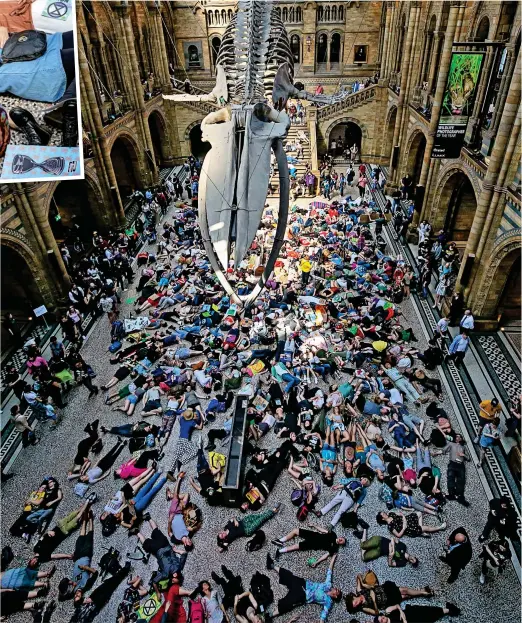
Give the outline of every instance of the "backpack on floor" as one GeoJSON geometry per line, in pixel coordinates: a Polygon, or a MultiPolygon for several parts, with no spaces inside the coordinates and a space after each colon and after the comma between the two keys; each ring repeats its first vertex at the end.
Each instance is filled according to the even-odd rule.
{"type": "Polygon", "coordinates": [[[121,349],[122,345],[123,344],[119,341],[113,341],[109,347],[109,352],[114,353],[121,349]]]}
{"type": "Polygon", "coordinates": [[[189,600],[189,606],[188,619],[189,623],[205,623],[206,619],[205,607],[203,603],[199,597],[194,600],[189,600]]]}

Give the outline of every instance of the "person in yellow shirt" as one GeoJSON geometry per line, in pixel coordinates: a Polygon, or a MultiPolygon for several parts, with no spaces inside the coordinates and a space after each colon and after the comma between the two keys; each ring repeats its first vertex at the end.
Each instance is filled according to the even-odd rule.
{"type": "Polygon", "coordinates": [[[312,265],[308,258],[306,257],[300,260],[299,268],[301,272],[302,282],[302,287],[306,286],[309,280],[312,265]]]}
{"type": "Polygon", "coordinates": [[[483,400],[479,406],[480,410],[479,417],[479,426],[476,437],[473,443],[478,443],[482,430],[486,424],[492,422],[496,418],[500,416],[502,409],[497,398],[493,398],[490,400],[483,400]]]}

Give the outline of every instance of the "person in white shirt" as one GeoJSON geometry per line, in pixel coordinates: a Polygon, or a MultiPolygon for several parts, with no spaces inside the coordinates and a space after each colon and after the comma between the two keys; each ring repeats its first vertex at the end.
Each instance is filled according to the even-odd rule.
{"type": "Polygon", "coordinates": [[[474,329],[474,318],[472,314],[471,310],[467,309],[464,314],[460,322],[460,328],[461,332],[464,330],[468,332],[474,329]]]}

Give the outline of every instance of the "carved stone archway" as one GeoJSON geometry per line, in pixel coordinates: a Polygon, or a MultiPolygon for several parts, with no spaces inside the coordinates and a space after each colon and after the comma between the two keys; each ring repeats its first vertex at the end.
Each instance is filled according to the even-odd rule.
{"type": "MultiPolygon", "coordinates": [[[[58,301],[50,273],[45,267],[31,248],[30,243],[26,236],[19,231],[8,228],[0,228],[0,245],[7,247],[12,250],[23,260],[30,272],[44,304],[49,308],[55,307],[58,301]]],[[[4,266],[4,272],[8,269],[4,266]]]]}
{"type": "Polygon", "coordinates": [[[471,297],[474,313],[479,318],[494,318],[497,311],[498,303],[508,277],[508,266],[516,261],[517,255],[522,249],[522,230],[519,228],[508,232],[500,237],[488,256],[489,260],[481,275],[478,288],[473,292],[471,297]]]}
{"type": "Polygon", "coordinates": [[[432,196],[432,206],[429,214],[425,218],[432,224],[435,229],[444,227],[448,206],[443,204],[442,196],[448,181],[455,173],[459,172],[465,175],[472,186],[476,201],[479,196],[481,191],[481,186],[477,177],[464,163],[457,160],[451,160],[442,168],[435,184],[432,196]]]}

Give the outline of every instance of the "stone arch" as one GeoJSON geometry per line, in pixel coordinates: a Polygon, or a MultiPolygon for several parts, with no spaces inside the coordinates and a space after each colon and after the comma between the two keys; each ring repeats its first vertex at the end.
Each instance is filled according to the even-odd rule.
{"type": "MultiPolygon", "coordinates": [[[[94,171],[91,171],[88,167],[84,167],[84,180],[74,180],[77,181],[85,181],[88,185],[93,198],[95,199],[96,205],[93,210],[97,215],[100,211],[103,211],[104,201],[103,195],[99,183],[99,181],[94,171]]],[[[43,201],[46,217],[49,218],[49,211],[51,206],[51,202],[57,187],[61,183],[58,181],[47,184],[47,191],[44,197],[43,201]]]]}
{"type": "Polygon", "coordinates": [[[414,185],[418,184],[422,167],[422,162],[427,141],[426,136],[421,129],[418,128],[413,131],[408,140],[405,152],[404,166],[405,172],[412,177],[414,185]]]}
{"type": "Polygon", "coordinates": [[[109,145],[110,155],[115,173],[122,202],[124,204],[126,199],[134,190],[144,187],[146,178],[142,153],[135,135],[130,131],[126,129],[120,129],[120,131],[112,137],[109,145]]]}
{"type": "Polygon", "coordinates": [[[490,19],[488,15],[483,14],[478,17],[476,25],[474,31],[474,40],[482,42],[490,38],[489,35],[491,24],[490,19]]]}
{"type": "Polygon", "coordinates": [[[449,239],[465,243],[469,235],[477,206],[477,199],[480,193],[480,187],[475,177],[462,163],[454,161],[448,164],[441,172],[435,188],[433,207],[429,219],[435,229],[446,229],[449,239]]]}
{"type": "Polygon", "coordinates": [[[190,134],[193,128],[199,125],[201,125],[203,118],[198,120],[197,120],[188,125],[184,133],[184,140],[188,142],[189,140],[190,142],[190,134]]]}
{"type": "MultiPolygon", "coordinates": [[[[366,153],[364,149],[363,137],[367,138],[368,134],[366,128],[361,124],[359,120],[352,117],[342,117],[331,123],[326,130],[325,135],[325,140],[328,151],[330,148],[330,144],[334,137],[337,138],[341,136],[345,149],[347,142],[349,147],[355,143],[356,143],[360,154],[366,153]],[[337,128],[337,132],[334,135],[333,133],[337,128]]],[[[341,155],[340,149],[336,155],[341,155]]]]}
{"type": "Polygon", "coordinates": [[[217,60],[222,37],[219,33],[209,34],[209,41],[212,58],[212,64],[215,68],[217,60]]]}
{"type": "Polygon", "coordinates": [[[164,115],[160,108],[153,108],[149,113],[147,120],[153,146],[155,160],[158,166],[164,166],[166,162],[170,157],[171,147],[167,123],[164,115]]]}
{"type": "Polygon", "coordinates": [[[300,64],[302,57],[301,40],[301,36],[299,31],[292,31],[288,33],[288,39],[290,43],[290,48],[294,62],[294,66],[300,64]]]}
{"type": "Polygon", "coordinates": [[[327,61],[328,56],[329,38],[327,31],[323,31],[316,33],[315,42],[315,52],[316,64],[324,65],[327,61]]]}
{"type": "Polygon", "coordinates": [[[85,242],[89,241],[93,231],[98,230],[106,231],[115,222],[112,213],[104,207],[104,202],[97,197],[97,188],[92,182],[92,176],[87,176],[82,180],[63,180],[54,184],[47,208],[47,216],[52,231],[57,242],[72,240],[78,236],[85,242]]]}
{"type": "Polygon", "coordinates": [[[479,318],[493,318],[497,317],[497,321],[501,320],[498,308],[511,271],[520,260],[522,247],[521,228],[507,232],[498,239],[489,256],[489,260],[480,280],[480,284],[473,299],[473,311],[479,318]]]}
{"type": "MultiPolygon", "coordinates": [[[[45,278],[46,274],[37,257],[31,248],[26,237],[20,232],[3,227],[0,231],[0,242],[3,267],[1,276],[3,297],[1,314],[11,312],[15,317],[19,316],[27,321],[33,309],[44,303],[49,309],[55,306],[56,300],[45,278]],[[4,267],[9,264],[9,271],[4,267]]],[[[3,339],[8,336],[2,335],[3,339]]]]}
{"type": "Polygon", "coordinates": [[[341,31],[335,30],[330,33],[328,44],[329,52],[329,58],[330,62],[336,65],[340,63],[343,57],[343,35],[341,31]]]}
{"type": "Polygon", "coordinates": [[[383,155],[388,161],[391,157],[393,146],[393,139],[397,116],[397,106],[394,105],[389,109],[385,125],[385,134],[383,138],[383,155]]]}

